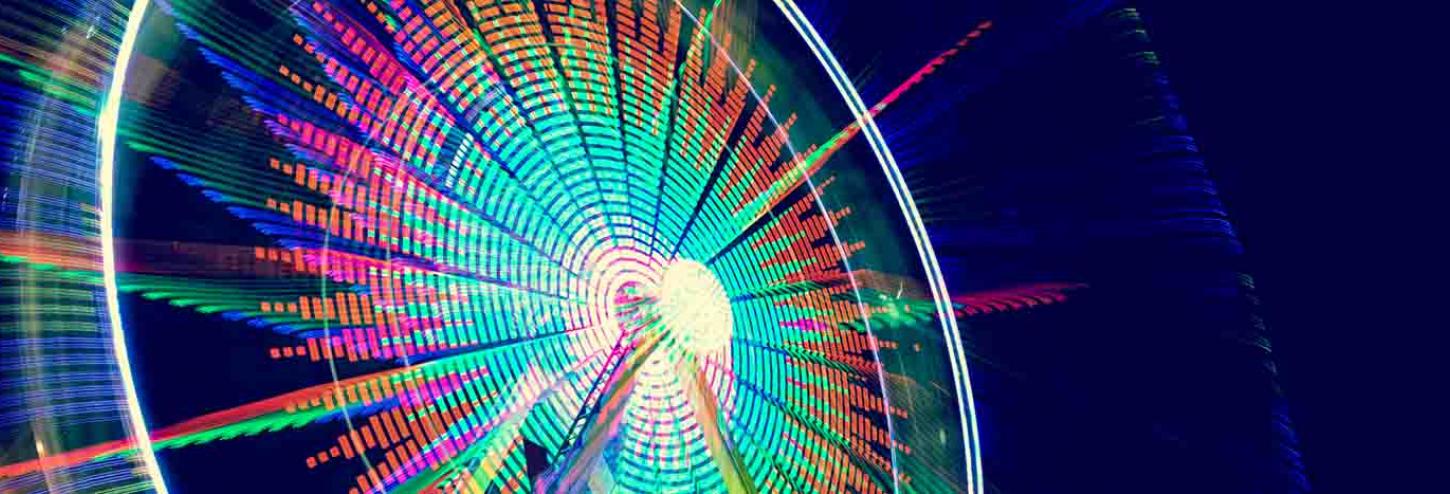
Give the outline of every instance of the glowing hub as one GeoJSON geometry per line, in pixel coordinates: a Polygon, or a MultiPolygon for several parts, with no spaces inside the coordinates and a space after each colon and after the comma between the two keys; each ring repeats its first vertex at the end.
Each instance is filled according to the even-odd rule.
{"type": "Polygon", "coordinates": [[[665,330],[684,349],[698,356],[715,355],[728,351],[732,334],[732,316],[730,303],[723,287],[714,274],[704,264],[691,260],[677,260],[667,267],[659,287],[659,308],[665,330]]]}

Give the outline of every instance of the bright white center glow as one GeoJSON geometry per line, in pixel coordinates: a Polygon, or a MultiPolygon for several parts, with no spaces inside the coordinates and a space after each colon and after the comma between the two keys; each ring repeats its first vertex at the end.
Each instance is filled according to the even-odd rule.
{"type": "Polygon", "coordinates": [[[659,308],[665,329],[682,348],[698,356],[717,355],[728,351],[732,334],[732,316],[729,300],[721,283],[707,267],[693,260],[677,260],[667,267],[659,287],[659,308]]]}

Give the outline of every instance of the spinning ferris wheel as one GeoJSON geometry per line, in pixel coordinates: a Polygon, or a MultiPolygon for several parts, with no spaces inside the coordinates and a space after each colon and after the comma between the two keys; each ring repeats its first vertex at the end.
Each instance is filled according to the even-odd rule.
{"type": "Polygon", "coordinates": [[[810,22],[792,2],[506,0],[286,1],[140,0],[130,9],[94,1],[35,8],[30,19],[85,18],[93,31],[57,38],[72,45],[69,78],[44,87],[24,108],[29,130],[56,144],[9,173],[20,182],[16,234],[5,240],[6,276],[18,289],[5,302],[33,313],[16,324],[32,344],[4,369],[28,381],[24,414],[36,455],[0,462],[0,486],[17,492],[166,490],[175,478],[199,491],[282,483],[351,492],[981,492],[970,390],[952,307],[912,198],[867,106],[810,22]],[[286,473],[250,470],[253,455],[291,465],[286,473]]]}

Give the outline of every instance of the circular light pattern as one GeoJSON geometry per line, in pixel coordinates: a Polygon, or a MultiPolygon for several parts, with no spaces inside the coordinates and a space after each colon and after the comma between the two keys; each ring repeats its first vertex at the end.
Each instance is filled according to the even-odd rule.
{"type": "Polygon", "coordinates": [[[289,342],[260,350],[281,364],[326,367],[332,379],[153,429],[150,446],[125,443],[99,448],[89,458],[174,451],[198,444],[312,427],[335,431],[297,460],[320,475],[346,479],[346,492],[578,492],[972,490],[958,386],[939,386],[960,369],[932,311],[895,318],[895,306],[910,278],[861,270],[862,258],[911,255],[894,240],[845,236],[838,229],[858,216],[853,207],[880,208],[868,194],[831,194],[839,176],[826,165],[861,125],[836,133],[821,108],[836,100],[804,91],[789,70],[765,36],[745,35],[751,9],[732,3],[647,0],[261,0],[252,4],[204,0],[168,0],[152,11],[143,40],[174,26],[187,56],[205,62],[168,67],[142,53],[136,63],[155,70],[128,108],[116,108],[115,134],[136,160],[116,166],[163,168],[256,232],[257,245],[171,244],[163,262],[129,259],[106,271],[108,288],[285,334],[289,342]],[[876,291],[890,287],[898,295],[882,304],[876,291]]]}

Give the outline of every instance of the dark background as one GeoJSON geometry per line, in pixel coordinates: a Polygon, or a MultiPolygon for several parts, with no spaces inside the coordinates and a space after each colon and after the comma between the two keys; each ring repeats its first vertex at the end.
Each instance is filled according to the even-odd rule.
{"type": "Polygon", "coordinates": [[[1446,369],[1434,347],[1447,320],[1436,306],[1444,264],[1436,261],[1438,188],[1444,156],[1437,148],[1450,129],[1440,117],[1445,110],[1443,67],[1434,68],[1432,51],[1445,46],[1444,36],[1426,23],[1433,13],[1386,3],[1369,8],[1293,2],[1180,2],[1153,0],[1139,2],[1208,164],[1245,248],[1248,268],[1257,281],[1281,379],[1300,438],[1309,476],[1317,492],[1430,492],[1443,482],[1433,473],[1434,415],[1429,407],[1442,400],[1433,396],[1446,369]]]}
{"type": "MultiPolygon", "coordinates": [[[[800,1],[872,103],[983,19],[997,24],[985,37],[882,115],[879,121],[920,201],[954,293],[1050,281],[1087,282],[1063,304],[966,321],[990,493],[1027,494],[1070,492],[1323,492],[1434,492],[1438,443],[1429,429],[1443,371],[1433,337],[1448,326],[1435,309],[1443,272],[1432,260],[1443,153],[1433,148],[1446,139],[1443,99],[1426,96],[1445,86],[1434,69],[1444,65],[1430,15],[1378,7],[1332,9],[1303,2],[1152,0],[997,0],[893,2],[800,1]],[[1104,19],[1127,3],[1137,7],[1152,43],[1123,39],[1123,23],[1104,19]],[[1135,63],[1139,50],[1153,50],[1162,65],[1135,63]]],[[[171,416],[154,408],[153,423],[184,419],[236,388],[276,393],[296,384],[257,376],[196,375],[207,355],[174,351],[178,347],[260,347],[282,337],[136,300],[126,314],[137,329],[143,385],[149,389],[190,390],[171,416]]],[[[242,439],[162,455],[173,487],[229,485],[239,489],[277,484],[277,475],[219,477],[214,458],[245,458],[250,472],[298,472],[296,455],[262,452],[257,441],[242,439]]],[[[188,200],[198,220],[186,239],[244,244],[253,239],[209,234],[250,231],[217,211],[162,171],[142,178],[156,209],[188,200]]],[[[127,233],[138,238],[175,238],[176,224],[134,224],[127,233]]],[[[294,489],[326,488],[325,474],[283,475],[294,489]]],[[[280,441],[304,447],[333,431],[282,432],[280,441]]],[[[235,359],[226,369],[275,365],[235,359]]]]}
{"type": "Polygon", "coordinates": [[[982,18],[997,21],[995,30],[878,119],[917,190],[960,179],[950,192],[918,193],[953,292],[1064,278],[1093,285],[1062,306],[967,322],[989,488],[1006,492],[1300,492],[1434,492],[1436,477],[1438,378],[1445,373],[1437,343],[1447,323],[1435,300],[1443,291],[1438,227],[1445,124],[1443,38],[1430,13],[1400,6],[1295,2],[1145,0],[1117,2],[1042,1],[919,2],[921,9],[822,1],[807,9],[872,102],[982,18]],[[1127,49],[1104,28],[1100,14],[1131,5],[1140,12],[1168,83],[1156,92],[1142,89],[1140,69],[1120,62],[1127,49]],[[1167,131],[1137,125],[1146,105],[1179,121],[1167,131]],[[1191,135],[1196,150],[1161,151],[1167,134],[1191,135]],[[1203,164],[1212,183],[1192,183],[1191,162],[1203,164]],[[1251,275],[1253,288],[1223,279],[1238,273],[1251,275]],[[1273,353],[1261,354],[1244,341],[1269,342],[1273,353]]]}

